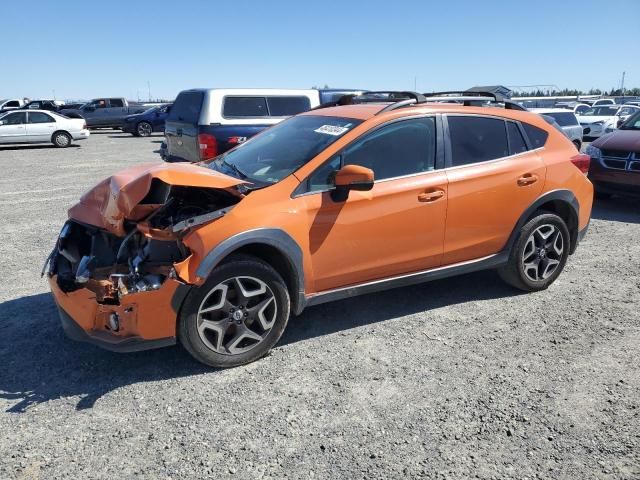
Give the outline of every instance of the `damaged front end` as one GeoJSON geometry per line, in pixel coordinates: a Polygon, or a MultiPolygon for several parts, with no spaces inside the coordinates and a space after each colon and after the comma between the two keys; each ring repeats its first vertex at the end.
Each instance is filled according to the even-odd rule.
{"type": "Polygon", "coordinates": [[[243,196],[235,186],[242,181],[194,165],[179,166],[176,178],[172,178],[171,168],[160,166],[124,172],[102,182],[84,196],[69,212],[70,219],[62,229],[54,249],[45,263],[45,269],[67,333],[70,337],[98,344],[109,349],[129,351],[175,343],[176,318],[179,307],[189,287],[179,276],[176,266],[187,260],[191,253],[181,239],[193,228],[213,221],[225,215],[243,196]]]}

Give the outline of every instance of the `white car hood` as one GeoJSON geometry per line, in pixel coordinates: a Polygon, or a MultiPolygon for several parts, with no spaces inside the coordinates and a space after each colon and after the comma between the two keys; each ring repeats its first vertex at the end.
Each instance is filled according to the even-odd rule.
{"type": "Polygon", "coordinates": [[[601,121],[606,122],[614,122],[618,119],[617,118],[616,116],[577,116],[579,123],[584,124],[589,124],[601,121]]]}

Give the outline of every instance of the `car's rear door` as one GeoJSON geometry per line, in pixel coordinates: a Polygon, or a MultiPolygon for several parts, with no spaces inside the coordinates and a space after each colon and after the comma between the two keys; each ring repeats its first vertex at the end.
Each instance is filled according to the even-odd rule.
{"type": "Polygon", "coordinates": [[[27,141],[32,142],[46,142],[51,140],[53,132],[56,130],[56,121],[52,116],[43,112],[28,111],[27,114],[27,122],[26,131],[27,141]]]}
{"type": "Polygon", "coordinates": [[[200,160],[200,153],[198,137],[201,111],[203,107],[204,91],[183,91],[178,96],[173,105],[165,123],[165,134],[167,146],[167,153],[170,160],[182,160],[194,162],[200,160]]]}
{"type": "Polygon", "coordinates": [[[19,112],[9,113],[0,119],[0,143],[22,143],[26,141],[26,128],[27,116],[25,111],[21,111],[19,112]]]}
{"type": "MultiPolygon", "coordinates": [[[[480,258],[497,253],[503,249],[519,218],[541,193],[544,185],[546,168],[541,156],[543,141],[538,145],[527,145],[522,125],[496,117],[473,115],[449,115],[444,118],[447,126],[447,153],[448,205],[444,246],[443,265],[447,265],[480,258]]],[[[531,126],[542,133],[546,132],[531,126]]]]}
{"type": "Polygon", "coordinates": [[[305,212],[309,226],[309,247],[313,271],[314,291],[322,291],[439,267],[441,262],[447,204],[447,178],[443,170],[436,168],[438,155],[437,118],[430,116],[391,123],[365,135],[314,172],[305,182],[305,193],[293,198],[301,212],[305,212]],[[351,191],[346,201],[334,201],[330,193],[332,173],[345,164],[357,164],[373,169],[376,180],[372,191],[351,191]]]}

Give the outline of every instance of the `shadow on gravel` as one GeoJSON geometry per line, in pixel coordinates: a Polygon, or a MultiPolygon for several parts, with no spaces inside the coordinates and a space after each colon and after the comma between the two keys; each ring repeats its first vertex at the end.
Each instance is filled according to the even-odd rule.
{"type": "Polygon", "coordinates": [[[98,399],[112,390],[131,384],[208,373],[213,371],[195,362],[181,348],[166,348],[153,351],[127,354],[118,354],[106,351],[90,345],[72,341],[66,338],[60,326],[56,306],[49,292],[11,300],[0,304],[0,398],[17,401],[7,412],[23,412],[30,406],[63,397],[81,396],[76,408],[80,410],[91,408],[98,399]]]}
{"type": "MultiPolygon", "coordinates": [[[[215,372],[191,359],[182,348],[166,348],[152,351],[124,354],[112,353],[87,344],[72,341],[66,338],[60,326],[56,307],[50,293],[42,293],[0,303],[0,398],[17,401],[7,412],[22,413],[30,406],[64,397],[81,396],[76,408],[80,410],[91,408],[100,397],[120,387],[136,383],[162,380],[215,372]]],[[[459,277],[357,297],[311,308],[301,316],[291,320],[280,343],[281,346],[312,338],[392,319],[452,304],[518,295],[520,292],[507,286],[492,272],[480,272],[459,277]]]]}
{"type": "Polygon", "coordinates": [[[592,211],[592,218],[604,220],[628,223],[640,223],[640,199],[634,198],[625,198],[616,196],[609,199],[603,200],[595,200],[592,211]]]}
{"type": "MultiPolygon", "coordinates": [[[[46,144],[28,145],[27,144],[23,145],[0,146],[0,151],[23,150],[51,149],[55,149],[59,148],[51,144],[46,144]]],[[[65,148],[78,148],[81,146],[78,144],[72,144],[65,148]]]]}
{"type": "Polygon", "coordinates": [[[400,317],[460,303],[514,296],[524,293],[503,283],[494,271],[484,271],[441,280],[370,294],[325,304],[307,309],[300,317],[292,318],[280,341],[280,345],[292,343],[307,339],[389,320],[403,321],[400,317]]]}

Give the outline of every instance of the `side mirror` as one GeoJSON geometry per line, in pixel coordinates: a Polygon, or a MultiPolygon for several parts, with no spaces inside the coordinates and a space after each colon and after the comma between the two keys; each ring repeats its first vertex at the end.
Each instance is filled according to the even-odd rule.
{"type": "Polygon", "coordinates": [[[348,197],[350,190],[366,191],[371,190],[374,184],[374,173],[371,169],[358,165],[346,165],[336,172],[334,177],[335,187],[331,192],[332,199],[335,201],[345,201],[348,197]]]}

